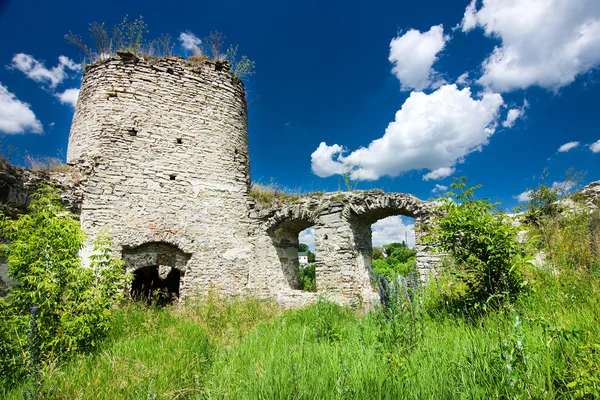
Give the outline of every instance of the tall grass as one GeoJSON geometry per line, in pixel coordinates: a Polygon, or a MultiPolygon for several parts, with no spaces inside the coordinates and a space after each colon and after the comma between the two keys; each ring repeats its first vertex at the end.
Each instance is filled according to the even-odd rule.
{"type": "Polygon", "coordinates": [[[429,314],[421,305],[421,299],[416,298],[418,311],[415,316],[418,334],[413,344],[399,333],[393,341],[382,337],[382,317],[376,312],[360,317],[347,310],[328,304],[319,304],[304,310],[293,311],[272,323],[260,326],[236,348],[217,357],[208,377],[206,393],[215,398],[366,398],[371,399],[430,398],[551,398],[572,395],[577,384],[573,384],[578,368],[594,374],[578,361],[586,343],[598,343],[600,333],[596,286],[591,293],[588,287],[580,289],[594,296],[564,298],[559,284],[544,292],[532,293],[511,311],[498,311],[475,320],[451,317],[446,314],[429,314]]]}
{"type": "MultiPolygon", "coordinates": [[[[510,309],[494,311],[482,316],[451,315],[442,309],[431,307],[439,294],[433,283],[428,289],[397,297],[398,307],[391,314],[380,308],[365,315],[322,301],[304,309],[283,312],[274,304],[246,298],[228,302],[214,297],[185,306],[160,309],[131,305],[119,311],[112,334],[100,352],[74,358],[65,364],[52,366],[45,371],[45,382],[54,386],[57,399],[175,399],[310,399],[539,398],[593,397],[599,394],[600,364],[600,284],[587,276],[570,275],[561,277],[538,271],[535,276],[537,289],[524,296],[510,309]]],[[[0,394],[1,398],[20,399],[20,387],[0,394]]]]}

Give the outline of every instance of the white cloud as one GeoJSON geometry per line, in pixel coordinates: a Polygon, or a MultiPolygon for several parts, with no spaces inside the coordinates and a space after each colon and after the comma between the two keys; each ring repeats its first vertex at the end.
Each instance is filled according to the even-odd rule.
{"type": "Polygon", "coordinates": [[[572,141],[574,142],[569,142],[564,144],[559,147],[558,152],[567,152],[574,148],[578,147],[580,143],[577,141],[572,141]]]}
{"type": "Polygon", "coordinates": [[[525,114],[525,110],[529,107],[529,104],[527,100],[524,100],[524,105],[520,108],[514,108],[509,110],[507,114],[506,119],[503,121],[502,126],[506,128],[511,128],[514,126],[515,122],[518,118],[520,118],[525,114]]]}
{"type": "Polygon", "coordinates": [[[81,89],[75,88],[70,88],[61,93],[56,93],[55,95],[59,100],[62,104],[69,104],[74,107],[76,106],[78,97],[80,90],[81,89]]]}
{"type": "Polygon", "coordinates": [[[199,46],[202,42],[201,39],[192,33],[188,31],[189,32],[182,32],[179,37],[179,41],[181,42],[181,46],[186,49],[194,52],[198,50],[199,46]]]}
{"type": "Polygon", "coordinates": [[[344,164],[339,161],[342,156],[343,148],[336,144],[329,146],[324,142],[321,142],[319,146],[311,155],[311,168],[314,174],[320,177],[326,177],[337,174],[342,174],[344,169],[344,164]],[[338,155],[337,160],[332,159],[333,155],[338,155]]]}
{"type": "Polygon", "coordinates": [[[382,246],[386,244],[397,242],[400,243],[407,240],[407,245],[411,248],[415,246],[415,238],[414,223],[410,223],[406,217],[396,216],[392,216],[378,221],[372,225],[372,246],[382,246]]]}
{"type": "Polygon", "coordinates": [[[599,153],[600,151],[600,140],[599,140],[594,143],[590,145],[590,148],[593,153],[599,153]]]}
{"type": "Polygon", "coordinates": [[[67,70],[79,72],[81,71],[81,65],[74,62],[67,57],[63,56],[59,56],[59,64],[51,69],[47,69],[42,62],[38,61],[30,55],[22,53],[18,53],[12,59],[11,68],[17,69],[25,74],[29,78],[39,83],[46,84],[52,89],[56,88],[56,86],[68,77],[67,70]]]}
{"type": "Polygon", "coordinates": [[[315,174],[324,177],[342,173],[346,167],[352,168],[351,179],[374,180],[385,175],[395,177],[406,171],[426,169],[435,172],[424,179],[441,178],[444,174],[448,175],[456,163],[461,163],[469,153],[480,150],[494,133],[497,125],[498,113],[503,103],[501,95],[494,93],[484,93],[480,99],[473,99],[469,88],[458,90],[455,84],[443,86],[431,94],[420,92],[412,92],[395,116],[395,121],[389,124],[382,138],[372,141],[367,148],[363,147],[351,153],[347,157],[343,156],[343,148],[336,144],[329,146],[322,142],[312,155],[312,169],[315,174]]]}
{"type": "Polygon", "coordinates": [[[519,109],[510,109],[507,114],[507,116],[505,120],[502,124],[503,127],[511,128],[513,127],[516,120],[517,119],[522,115],[522,111],[519,109]]]}
{"type": "Polygon", "coordinates": [[[448,190],[448,186],[437,184],[436,184],[434,188],[433,190],[432,188],[432,193],[439,192],[444,192],[448,190]]]}
{"type": "Polygon", "coordinates": [[[531,194],[531,190],[527,190],[516,196],[514,196],[518,201],[519,202],[528,202],[530,199],[531,194]]]}
{"type": "Polygon", "coordinates": [[[432,67],[437,59],[437,55],[444,47],[449,38],[448,36],[444,36],[442,24],[437,26],[432,26],[429,31],[422,33],[417,30],[412,29],[401,36],[392,39],[390,43],[390,48],[389,61],[394,64],[392,71],[400,81],[402,90],[422,90],[431,86],[434,82],[437,73],[432,67]]]}
{"type": "Polygon", "coordinates": [[[41,123],[30,108],[30,105],[17,99],[13,93],[9,92],[7,88],[0,83],[0,131],[9,134],[19,134],[27,132],[36,133],[42,133],[43,129],[41,123]]]}
{"type": "Polygon", "coordinates": [[[461,28],[466,32],[477,27],[483,28],[486,35],[501,40],[501,45],[497,46],[482,64],[484,73],[478,82],[497,92],[505,92],[535,85],[555,91],[571,83],[579,75],[587,72],[600,65],[600,2],[596,0],[483,0],[482,6],[478,10],[476,0],[472,1],[465,11],[461,28]]]}
{"type": "Polygon", "coordinates": [[[314,227],[311,227],[299,233],[299,243],[303,243],[309,246],[310,251],[314,253],[315,251],[315,242],[314,231],[314,227]]]}
{"type": "Polygon", "coordinates": [[[437,180],[445,178],[453,174],[455,170],[455,168],[447,167],[443,167],[432,171],[428,173],[423,176],[423,180],[437,180]]]}
{"type": "Polygon", "coordinates": [[[458,85],[463,86],[469,85],[471,81],[469,78],[469,73],[467,72],[465,72],[458,77],[455,83],[458,85]]]}

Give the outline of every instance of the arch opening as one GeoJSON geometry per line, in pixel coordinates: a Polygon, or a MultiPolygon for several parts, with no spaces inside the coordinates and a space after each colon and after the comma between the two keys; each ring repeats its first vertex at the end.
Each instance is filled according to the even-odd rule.
{"type": "Polygon", "coordinates": [[[132,272],[134,276],[129,293],[133,299],[164,304],[171,303],[179,299],[187,263],[192,255],[182,251],[176,246],[162,242],[149,242],[136,247],[123,247],[122,256],[127,271],[132,272]]]}
{"type": "Polygon", "coordinates": [[[401,215],[393,215],[377,221],[371,225],[372,245],[372,251],[370,259],[374,280],[383,275],[389,281],[394,280],[396,276],[416,276],[417,272],[416,263],[415,223],[413,218],[401,215]]]}
{"type": "Polygon", "coordinates": [[[277,252],[277,254],[284,277],[291,290],[301,290],[300,275],[299,246],[300,243],[299,238],[300,233],[314,225],[314,222],[307,220],[284,220],[274,227],[268,230],[269,235],[277,252]]]}
{"type": "Polygon", "coordinates": [[[357,267],[365,273],[365,279],[370,280],[372,286],[376,286],[377,279],[382,276],[389,280],[393,280],[397,276],[417,276],[415,233],[415,215],[402,207],[384,207],[380,208],[374,207],[361,214],[353,216],[350,220],[354,236],[357,267]]]}
{"type": "Polygon", "coordinates": [[[317,292],[316,277],[316,256],[315,249],[314,226],[312,226],[299,233],[298,238],[299,246],[298,244],[299,280],[299,289],[303,291],[312,292],[317,292]]]}

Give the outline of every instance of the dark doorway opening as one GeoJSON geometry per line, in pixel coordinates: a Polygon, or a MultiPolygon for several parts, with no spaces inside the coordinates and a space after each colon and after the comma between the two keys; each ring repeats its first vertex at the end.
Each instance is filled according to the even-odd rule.
{"type": "Polygon", "coordinates": [[[156,302],[161,305],[173,303],[179,297],[180,281],[183,274],[178,269],[167,266],[150,266],[137,269],[134,273],[134,278],[131,285],[131,297],[137,300],[142,300],[150,302],[156,302]]]}
{"type": "Polygon", "coordinates": [[[181,295],[185,296],[185,273],[191,254],[184,252],[174,245],[163,242],[150,242],[134,247],[123,247],[122,256],[127,271],[133,272],[134,277],[130,292],[132,298],[150,303],[167,304],[172,303],[178,299],[181,295]]]}

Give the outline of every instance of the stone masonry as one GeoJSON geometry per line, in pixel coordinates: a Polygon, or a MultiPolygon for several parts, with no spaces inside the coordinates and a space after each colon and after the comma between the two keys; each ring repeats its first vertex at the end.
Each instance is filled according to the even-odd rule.
{"type": "Polygon", "coordinates": [[[161,277],[177,277],[180,296],[202,295],[212,291],[227,295],[249,294],[264,298],[274,298],[286,307],[306,305],[323,295],[341,304],[366,307],[375,297],[371,276],[371,224],[390,215],[413,216],[417,230],[417,265],[422,277],[432,272],[438,261],[418,240],[431,214],[431,204],[410,195],[373,190],[344,193],[318,193],[304,196],[276,207],[262,208],[250,198],[249,157],[245,92],[242,82],[230,72],[228,63],[209,61],[194,63],[175,57],[144,59],[124,52],[110,59],[86,67],[70,134],[67,161],[79,178],[77,187],[63,188],[63,192],[81,192],[79,205],[70,208],[80,212],[80,222],[89,239],[81,253],[85,261],[89,254],[92,240],[104,228],[113,235],[114,251],[122,256],[129,272],[155,267],[161,277]],[[317,294],[298,291],[298,233],[311,226],[315,226],[317,294]]]}

